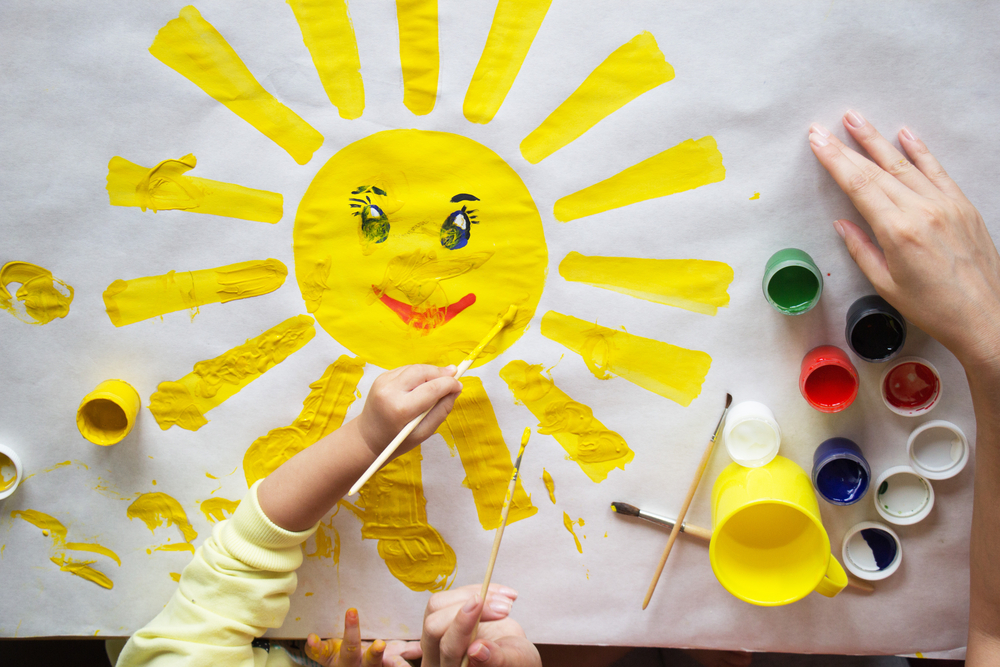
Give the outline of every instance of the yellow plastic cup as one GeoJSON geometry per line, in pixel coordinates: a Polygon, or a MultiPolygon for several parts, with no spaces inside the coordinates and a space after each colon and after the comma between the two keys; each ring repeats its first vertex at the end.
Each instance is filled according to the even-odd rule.
{"type": "Polygon", "coordinates": [[[78,409],[76,420],[79,431],[88,441],[103,446],[114,445],[126,437],[133,427],[141,404],[139,395],[132,386],[122,380],[114,379],[101,382],[94,390],[84,397],[78,409]]]}
{"type": "Polygon", "coordinates": [[[815,591],[830,598],[836,595],[848,584],[846,572],[832,554],[828,535],[821,521],[818,503],[809,477],[802,468],[786,458],[778,456],[765,466],[749,469],[733,462],[717,478],[712,490],[713,532],[709,549],[712,568],[720,583],[737,598],[756,605],[775,606],[792,603],[815,591]]]}

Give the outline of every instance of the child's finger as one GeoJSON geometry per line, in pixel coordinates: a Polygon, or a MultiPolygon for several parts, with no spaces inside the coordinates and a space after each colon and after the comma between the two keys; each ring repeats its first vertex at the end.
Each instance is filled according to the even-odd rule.
{"type": "Polygon", "coordinates": [[[333,639],[321,640],[316,634],[311,634],[307,636],[307,641],[305,649],[307,656],[311,659],[327,667],[333,667],[335,663],[336,657],[341,643],[341,639],[333,639]]]}
{"type": "Polygon", "coordinates": [[[439,400],[420,424],[407,439],[407,442],[412,442],[417,443],[422,442],[432,435],[444,421],[448,416],[453,408],[458,394],[447,394],[444,398],[439,400]]]}
{"type": "Polygon", "coordinates": [[[462,391],[463,385],[452,377],[447,376],[436,378],[423,383],[410,391],[400,399],[405,409],[418,414],[432,407],[440,400],[450,394],[457,394],[462,391]]]}
{"type": "Polygon", "coordinates": [[[356,609],[350,607],[345,614],[345,623],[344,638],[340,647],[339,658],[337,663],[337,667],[359,667],[362,663],[361,637],[359,619],[358,614],[356,609]]]}
{"type": "Polygon", "coordinates": [[[380,667],[382,663],[383,654],[386,648],[386,644],[383,640],[376,639],[367,649],[364,653],[362,661],[362,667],[380,667]]]}
{"type": "Polygon", "coordinates": [[[404,368],[397,378],[402,390],[409,392],[423,384],[441,377],[453,377],[456,370],[454,366],[440,367],[424,364],[414,364],[404,368]]]}

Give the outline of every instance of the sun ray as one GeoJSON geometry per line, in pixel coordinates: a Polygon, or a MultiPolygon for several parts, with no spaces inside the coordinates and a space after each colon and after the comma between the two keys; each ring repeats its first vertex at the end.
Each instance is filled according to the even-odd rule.
{"type": "Polygon", "coordinates": [[[0,270],[0,309],[5,310],[23,322],[38,325],[44,325],[55,319],[67,317],[74,294],[73,287],[55,278],[49,270],[28,262],[14,261],[4,264],[0,270]],[[12,283],[20,285],[13,296],[7,288],[12,283]],[[23,312],[14,305],[14,298],[25,305],[23,312]],[[55,288],[57,283],[62,289],[55,288]]]}
{"type": "Polygon", "coordinates": [[[360,59],[354,30],[345,0],[287,0],[292,9],[301,30],[304,42],[310,53],[325,91],[332,104],[337,107],[340,117],[346,119],[357,119],[362,115],[365,105],[364,85],[360,71],[360,59]]]}
{"type": "Polygon", "coordinates": [[[565,222],[642,201],[674,194],[724,180],[726,172],[715,139],[710,135],[697,140],[690,139],[632,166],[605,180],[556,201],[553,213],[558,221],[565,222]]]}
{"type": "Polygon", "coordinates": [[[170,21],[161,28],[149,49],[153,56],[182,75],[288,152],[298,164],[306,164],[324,141],[323,136],[293,111],[281,103],[259,83],[227,41],[194,7],[189,5],[181,9],[178,18],[170,21]]]}
{"type": "Polygon", "coordinates": [[[698,396],[711,364],[711,357],[704,352],[686,349],[663,342],[608,328],[549,310],[542,318],[541,334],[557,342],[581,355],[593,375],[599,379],[610,379],[613,374],[686,407],[698,396]]]}
{"type": "MultiPolygon", "coordinates": [[[[479,377],[468,376],[461,378],[464,389],[455,402],[452,412],[438,430],[450,447],[457,449],[467,476],[464,485],[471,490],[483,530],[493,530],[500,526],[502,509],[513,468],[508,448],[504,440],[491,403],[479,377]]],[[[510,523],[533,516],[537,511],[518,478],[507,518],[510,523]]]]}
{"type": "Polygon", "coordinates": [[[593,481],[599,483],[605,479],[611,470],[618,468],[623,469],[635,456],[623,438],[617,433],[608,429],[594,416],[590,407],[575,401],[555,385],[552,379],[543,377],[540,365],[530,365],[520,359],[510,362],[500,370],[500,376],[507,384],[517,401],[524,404],[539,421],[539,433],[553,435],[572,460],[576,461],[586,475],[593,481]]]}
{"type": "Polygon", "coordinates": [[[585,525],[583,518],[580,518],[576,521],[572,520],[568,513],[564,511],[563,516],[563,524],[566,529],[574,538],[576,548],[581,555],[583,551],[581,542],[575,532],[574,525],[578,523],[581,527],[585,525]]]}
{"type": "Polygon", "coordinates": [[[543,122],[522,141],[520,148],[523,157],[532,164],[536,164],[579,137],[604,118],[646,92],[674,78],[674,69],[666,61],[651,32],[643,32],[610,54],[565,101],[560,104],[543,122]]]}
{"type": "Polygon", "coordinates": [[[198,430],[207,423],[204,414],[237,393],[255,379],[309,342],[315,334],[314,320],[309,316],[299,315],[288,319],[245,343],[215,358],[196,363],[192,372],[177,381],[162,382],[150,399],[149,409],[162,429],[166,430],[175,425],[188,430],[198,430]]]}
{"type": "Polygon", "coordinates": [[[425,115],[430,113],[435,106],[438,87],[439,67],[438,24],[438,9],[437,0],[396,0],[397,17],[400,46],[400,56],[404,90],[404,104],[414,115],[425,115]]]}
{"type": "Polygon", "coordinates": [[[555,487],[555,482],[551,475],[547,470],[543,468],[543,472],[542,479],[552,504],[556,504],[555,487]]]}
{"type": "Polygon", "coordinates": [[[533,41],[548,10],[552,0],[499,0],[483,52],[475,70],[464,100],[463,109],[464,116],[471,122],[485,124],[491,121],[503,103],[516,78],[533,41]]]}
{"type": "Polygon", "coordinates": [[[243,468],[248,487],[259,479],[263,479],[283,463],[341,426],[350,407],[357,397],[356,388],[362,376],[365,363],[360,358],[343,355],[328,367],[321,377],[310,385],[310,393],[303,402],[303,408],[297,418],[288,426],[274,429],[254,441],[244,455],[243,468]]]}
{"type": "Polygon", "coordinates": [[[192,319],[200,306],[215,303],[223,303],[270,293],[282,286],[288,271],[283,263],[275,259],[250,261],[194,271],[170,272],[163,275],[135,278],[127,281],[122,279],[115,280],[102,294],[109,318],[115,326],[119,327],[181,310],[192,309],[192,319]]]}
{"type": "Polygon", "coordinates": [[[140,518],[154,535],[156,529],[165,523],[167,527],[174,525],[179,529],[184,539],[183,543],[166,544],[153,548],[159,551],[178,551],[185,550],[194,553],[195,549],[192,543],[197,537],[198,533],[191,525],[183,508],[176,499],[162,492],[143,493],[127,508],[126,513],[130,521],[136,518],[140,518]]]}
{"type": "Polygon", "coordinates": [[[275,224],[283,216],[283,199],[282,194],[185,175],[196,166],[196,158],[192,153],[181,158],[164,160],[151,168],[138,165],[116,155],[108,164],[107,189],[111,206],[138,207],[144,210],[181,210],[275,224]]]}
{"type": "Polygon", "coordinates": [[[52,540],[52,549],[56,554],[49,560],[59,566],[61,570],[91,581],[107,589],[113,589],[113,583],[106,575],[90,567],[95,561],[79,562],[65,555],[64,550],[94,553],[111,558],[121,567],[121,558],[112,550],[97,543],[86,543],[66,542],[68,530],[60,521],[51,516],[35,510],[27,509],[21,511],[15,510],[9,515],[13,518],[20,518],[40,529],[44,535],[52,540]]]}
{"type": "Polygon", "coordinates": [[[569,252],[559,265],[559,273],[564,279],[614,291],[648,301],[673,306],[708,315],[716,315],[718,308],[728,306],[730,299],[727,290],[734,277],[733,269],[723,262],[691,259],[646,259],[642,258],[585,256],[577,252],[569,252]]]}
{"type": "Polygon", "coordinates": [[[95,583],[106,589],[113,589],[113,583],[111,579],[99,571],[89,566],[97,561],[76,561],[62,554],[56,555],[49,560],[59,566],[60,570],[67,572],[95,583]]]}
{"type": "Polygon", "coordinates": [[[210,523],[216,523],[225,520],[228,516],[232,516],[241,502],[240,500],[232,500],[222,497],[214,497],[206,499],[199,504],[200,509],[210,523]]]}

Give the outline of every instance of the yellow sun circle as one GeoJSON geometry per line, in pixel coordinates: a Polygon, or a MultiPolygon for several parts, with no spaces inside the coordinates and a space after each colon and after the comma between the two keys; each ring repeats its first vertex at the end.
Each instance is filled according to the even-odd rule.
{"type": "Polygon", "coordinates": [[[410,363],[458,364],[512,304],[518,307],[517,317],[478,358],[477,364],[487,363],[522,336],[540,300],[547,266],[547,252],[540,216],[529,191],[515,171],[496,153],[468,137],[444,132],[413,130],[389,130],[370,135],[339,150],[318,172],[301,201],[295,220],[293,246],[297,280],[308,310],[334,339],[367,361],[387,369],[410,363]]]}

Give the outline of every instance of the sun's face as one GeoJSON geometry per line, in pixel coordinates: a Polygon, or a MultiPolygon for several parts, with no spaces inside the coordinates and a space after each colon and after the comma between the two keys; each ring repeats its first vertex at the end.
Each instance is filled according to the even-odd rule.
{"type": "Polygon", "coordinates": [[[296,274],[308,309],[328,333],[355,354],[386,369],[412,363],[457,364],[512,303],[518,305],[518,317],[477,360],[482,365],[516,342],[530,321],[541,296],[548,259],[540,215],[523,181],[496,153],[469,138],[451,133],[414,130],[391,130],[370,135],[340,150],[320,169],[300,203],[293,233],[296,274]]]}

